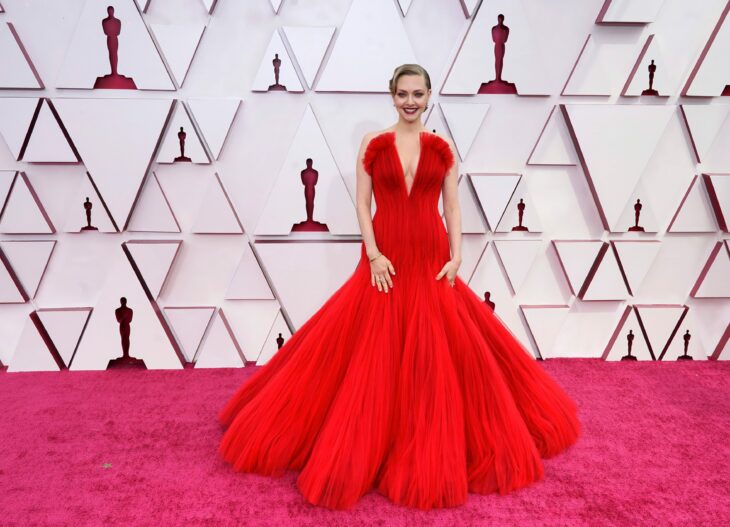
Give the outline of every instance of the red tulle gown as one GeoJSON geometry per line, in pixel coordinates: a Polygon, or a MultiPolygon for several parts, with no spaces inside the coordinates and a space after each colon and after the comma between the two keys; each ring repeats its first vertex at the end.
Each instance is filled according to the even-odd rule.
{"type": "Polygon", "coordinates": [[[542,461],[576,442],[580,430],[576,405],[502,324],[485,303],[458,276],[453,288],[446,278],[434,279],[451,255],[448,236],[438,210],[440,188],[454,157],[447,142],[431,132],[420,131],[420,158],[409,195],[392,130],[371,138],[363,158],[364,168],[371,176],[377,208],[372,221],[378,249],[394,263],[393,288],[386,294],[371,285],[370,267],[364,244],[354,273],[288,340],[277,353],[237,390],[217,417],[227,427],[218,450],[235,470],[276,476],[288,469],[300,471],[295,484],[309,503],[333,509],[348,509],[373,487],[397,504],[426,509],[464,504],[468,493],[507,493],[544,478],[542,461]]]}

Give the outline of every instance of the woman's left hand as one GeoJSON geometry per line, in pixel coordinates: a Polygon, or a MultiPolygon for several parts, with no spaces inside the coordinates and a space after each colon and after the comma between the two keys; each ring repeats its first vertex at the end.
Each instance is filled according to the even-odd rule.
{"type": "Polygon", "coordinates": [[[457,273],[458,269],[460,265],[460,261],[452,259],[447,262],[443,267],[436,277],[437,280],[441,279],[445,275],[451,287],[454,287],[457,273]]]}

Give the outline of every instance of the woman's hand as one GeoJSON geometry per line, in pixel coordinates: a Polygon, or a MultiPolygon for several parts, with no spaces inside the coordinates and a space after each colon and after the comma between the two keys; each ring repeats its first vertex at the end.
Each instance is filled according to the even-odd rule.
{"type": "Polygon", "coordinates": [[[443,267],[436,277],[437,280],[441,279],[445,274],[448,281],[453,288],[455,284],[455,280],[461,261],[452,259],[447,262],[443,267]]]}
{"type": "Polygon", "coordinates": [[[380,255],[370,262],[371,272],[371,285],[373,286],[377,285],[379,291],[383,291],[387,293],[389,287],[392,288],[393,286],[392,280],[390,274],[395,275],[395,270],[390,260],[381,253],[380,255]]]}

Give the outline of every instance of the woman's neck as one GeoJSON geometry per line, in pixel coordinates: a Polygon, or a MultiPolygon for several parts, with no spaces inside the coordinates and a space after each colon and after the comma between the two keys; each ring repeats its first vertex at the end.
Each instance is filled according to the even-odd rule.
{"type": "Polygon", "coordinates": [[[399,121],[395,124],[393,128],[396,133],[401,134],[415,134],[426,129],[420,119],[411,122],[399,119],[399,121]]]}

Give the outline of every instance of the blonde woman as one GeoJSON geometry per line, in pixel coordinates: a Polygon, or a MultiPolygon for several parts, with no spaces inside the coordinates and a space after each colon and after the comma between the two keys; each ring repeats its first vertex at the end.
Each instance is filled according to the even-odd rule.
{"type": "Polygon", "coordinates": [[[542,459],[558,454],[576,441],[580,428],[575,404],[500,322],[489,307],[457,275],[461,260],[457,156],[449,139],[425,129],[421,118],[429,103],[432,89],[428,73],[418,64],[405,64],[396,68],[389,85],[398,120],[390,127],[364,135],[356,162],[357,210],[363,240],[360,260],[352,275],[278,351],[240,387],[218,415],[226,429],[219,451],[235,470],[276,476],[287,469],[298,470],[297,486],[307,502],[332,509],[348,509],[372,488],[398,504],[426,509],[464,504],[468,493],[508,493],[544,477],[542,459]],[[441,194],[448,233],[437,209],[441,194]],[[371,196],[378,208],[371,219],[371,196]]]}

